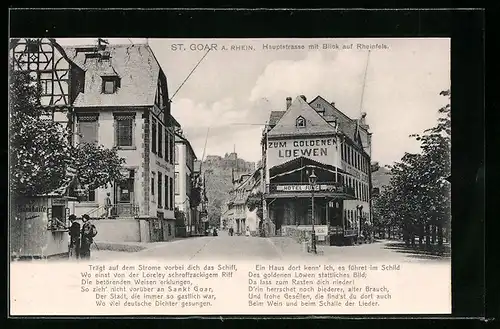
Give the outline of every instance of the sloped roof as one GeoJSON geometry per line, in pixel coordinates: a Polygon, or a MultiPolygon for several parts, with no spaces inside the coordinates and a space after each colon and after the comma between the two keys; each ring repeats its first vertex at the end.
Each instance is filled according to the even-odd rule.
{"type": "Polygon", "coordinates": [[[269,122],[269,125],[272,126],[276,125],[277,123],[282,117],[285,113],[287,111],[271,111],[269,122]]]}
{"type": "Polygon", "coordinates": [[[306,102],[302,97],[298,96],[295,99],[287,110],[279,120],[275,126],[269,131],[268,136],[299,135],[306,135],[328,133],[335,133],[335,128],[331,125],[306,102]],[[296,126],[296,119],[301,115],[306,121],[306,126],[303,128],[296,126]]]}
{"type": "Polygon", "coordinates": [[[96,58],[86,58],[86,52],[78,51],[82,47],[68,46],[62,47],[69,59],[74,62],[85,71],[85,83],[84,92],[79,94],[74,103],[74,107],[95,107],[118,106],[153,106],[157,89],[158,80],[161,69],[150,47],[146,44],[128,44],[124,45],[108,45],[105,50],[110,53],[110,60],[100,60],[96,58]],[[112,94],[102,94],[101,76],[115,75],[116,74],[121,78],[120,87],[116,93],[112,94]]]}

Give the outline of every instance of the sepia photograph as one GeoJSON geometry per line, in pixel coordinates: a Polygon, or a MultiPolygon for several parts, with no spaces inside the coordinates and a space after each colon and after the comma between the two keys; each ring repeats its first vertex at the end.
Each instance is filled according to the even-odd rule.
{"type": "Polygon", "coordinates": [[[103,38],[10,38],[9,51],[9,230],[11,307],[21,314],[54,315],[173,314],[451,314],[451,125],[450,38],[251,39],[201,39],[103,38]],[[57,288],[44,285],[44,281],[60,280],[57,288]],[[49,306],[41,302],[49,294],[54,296],[49,306]],[[81,301],[69,306],[66,300],[71,297],[81,301]]]}

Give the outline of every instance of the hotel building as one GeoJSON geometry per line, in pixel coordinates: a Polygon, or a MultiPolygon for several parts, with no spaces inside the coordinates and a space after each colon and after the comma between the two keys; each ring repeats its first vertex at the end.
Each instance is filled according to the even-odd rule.
{"type": "Polygon", "coordinates": [[[364,224],[371,221],[371,206],[370,202],[371,180],[370,160],[371,148],[371,135],[364,121],[364,115],[359,119],[352,120],[336,108],[334,103],[330,103],[319,96],[308,103],[303,95],[293,100],[287,97],[285,111],[272,111],[266,128],[263,133],[262,145],[265,181],[265,197],[264,220],[268,234],[289,235],[300,229],[309,235],[312,230],[312,222],[314,218],[315,232],[319,242],[334,244],[355,241],[362,233],[364,224]],[[313,173],[318,178],[313,188],[308,179],[313,173]],[[314,197],[314,214],[312,213],[313,205],[314,197]]]}

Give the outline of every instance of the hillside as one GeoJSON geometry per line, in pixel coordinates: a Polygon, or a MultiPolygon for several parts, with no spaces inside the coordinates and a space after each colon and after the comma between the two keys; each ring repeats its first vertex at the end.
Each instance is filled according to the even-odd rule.
{"type": "Polygon", "coordinates": [[[372,172],[372,182],[373,188],[378,188],[383,191],[383,187],[389,185],[391,176],[390,171],[390,170],[382,166],[380,166],[378,170],[374,172],[372,172]]]}
{"type": "Polygon", "coordinates": [[[202,172],[205,176],[205,188],[208,200],[208,218],[211,223],[219,223],[219,220],[223,206],[227,199],[229,190],[232,188],[232,184],[231,180],[234,172],[234,178],[236,178],[243,174],[252,173],[255,169],[255,163],[246,161],[237,157],[236,153],[225,154],[225,157],[208,155],[202,165],[202,172]]]}

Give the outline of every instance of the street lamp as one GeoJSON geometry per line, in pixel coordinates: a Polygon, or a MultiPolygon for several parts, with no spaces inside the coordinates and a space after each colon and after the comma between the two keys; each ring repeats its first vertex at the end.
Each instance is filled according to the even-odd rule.
{"type": "Polygon", "coordinates": [[[312,236],[311,234],[312,251],[313,253],[317,253],[316,245],[315,226],[314,228],[315,223],[314,206],[314,188],[317,180],[317,176],[314,174],[314,170],[312,170],[312,172],[310,176],[309,177],[309,183],[311,187],[312,205],[312,217],[311,215],[312,223],[312,236]]]}

